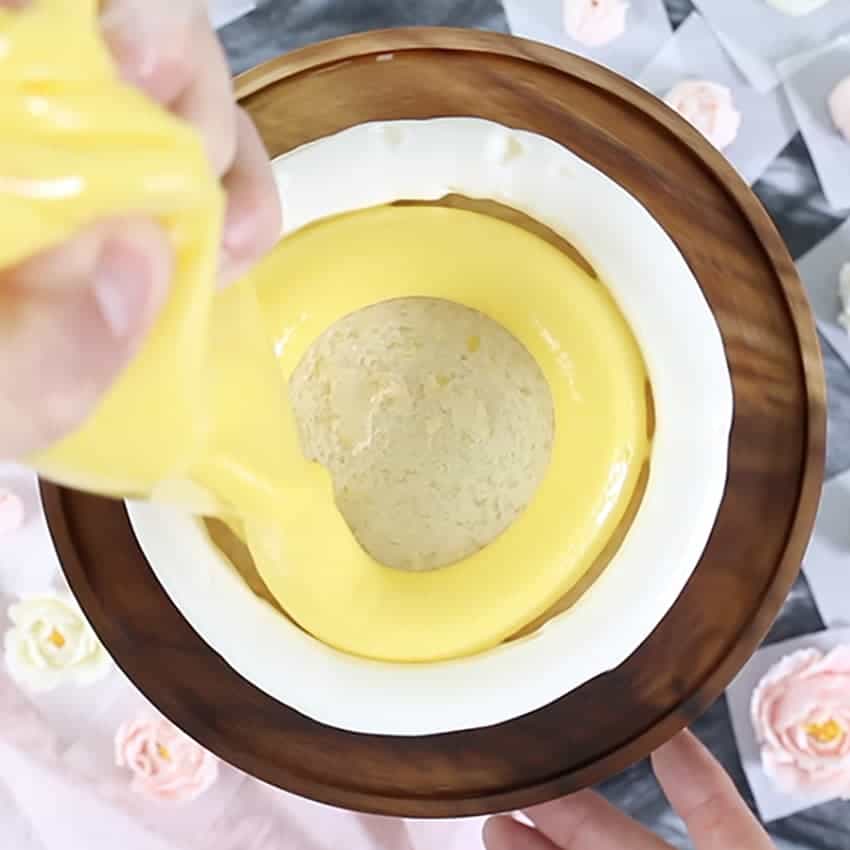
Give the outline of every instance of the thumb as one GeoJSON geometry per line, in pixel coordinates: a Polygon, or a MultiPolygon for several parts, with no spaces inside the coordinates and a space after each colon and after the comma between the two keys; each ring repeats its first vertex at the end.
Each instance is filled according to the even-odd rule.
{"type": "Polygon", "coordinates": [[[172,253],[166,234],[150,220],[124,218],[95,224],[65,244],[31,259],[13,269],[0,271],[0,458],[18,458],[46,447],[79,426],[137,351],[167,295],[172,269],[172,253]]]}

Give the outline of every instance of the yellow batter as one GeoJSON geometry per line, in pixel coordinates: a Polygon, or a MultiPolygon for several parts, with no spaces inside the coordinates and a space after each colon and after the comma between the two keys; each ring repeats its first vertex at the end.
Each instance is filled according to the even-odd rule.
{"type": "Polygon", "coordinates": [[[122,494],[147,494],[158,481],[185,474],[187,458],[208,431],[206,382],[197,380],[206,358],[206,330],[212,305],[224,198],[195,132],[120,79],[100,35],[96,0],[35,0],[23,10],[0,9],[0,222],[0,269],[70,238],[79,228],[117,213],[149,213],[162,219],[172,236],[177,267],[173,294],[143,350],[85,427],[37,460],[41,471],[82,488],[122,494]]]}
{"type": "MultiPolygon", "coordinates": [[[[582,577],[622,519],[648,452],[644,364],[634,338],[606,289],[553,246],[520,228],[488,216],[456,209],[409,206],[378,208],[322,222],[283,240],[255,274],[264,313],[277,342],[283,377],[287,381],[311,342],[338,318],[385,299],[421,295],[457,301],[497,320],[527,348],[542,370],[552,392],[556,426],[550,467],[528,509],[493,543],[459,563],[427,573],[407,573],[380,566],[359,547],[349,531],[329,533],[305,505],[298,522],[287,518],[282,551],[263,554],[261,545],[253,544],[258,569],[273,595],[302,627],[331,645],[360,655],[391,660],[423,661],[469,654],[497,644],[549,608],[582,577]]],[[[295,484],[301,475],[293,470],[288,481],[295,484]]]]}
{"type": "Polygon", "coordinates": [[[199,142],[189,129],[119,81],[97,31],[95,1],[39,0],[24,14],[0,11],[0,76],[5,88],[0,104],[0,214],[4,223],[0,268],[71,236],[76,228],[100,216],[140,211],[159,217],[172,233],[178,263],[173,295],[149,342],[91,418],[74,434],[32,461],[39,470],[59,480],[110,495],[149,495],[225,516],[246,538],[261,574],[283,608],[314,636],[349,653],[396,661],[424,661],[459,656],[493,646],[544,611],[580,579],[621,519],[648,451],[643,359],[625,322],[605,289],[556,249],[516,226],[468,211],[418,207],[374,209],[314,225],[283,241],[251,278],[217,296],[214,283],[223,198],[199,142]],[[283,403],[286,380],[310,343],[334,321],[364,306],[398,296],[425,296],[458,301],[498,321],[530,351],[551,387],[557,426],[551,465],[530,507],[491,545],[450,568],[407,574],[378,565],[358,545],[336,509],[328,473],[303,459],[292,412],[283,403]],[[279,364],[273,358],[272,340],[279,342],[279,364]]]}

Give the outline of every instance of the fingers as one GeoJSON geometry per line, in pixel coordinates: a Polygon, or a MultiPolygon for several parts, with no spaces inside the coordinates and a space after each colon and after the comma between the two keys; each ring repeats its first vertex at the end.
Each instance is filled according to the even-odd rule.
{"type": "Polygon", "coordinates": [[[225,54],[217,37],[204,15],[204,23],[197,25],[188,44],[193,70],[188,85],[169,106],[173,112],[194,126],[200,133],[204,141],[208,157],[216,174],[220,177],[232,167],[236,150],[236,112],[233,88],[225,54]]]}
{"type": "Polygon", "coordinates": [[[199,131],[216,174],[220,177],[231,168],[236,150],[236,118],[232,85],[225,55],[207,17],[205,5],[197,0],[109,0],[101,19],[103,32],[124,77],[157,101],[191,124],[199,131]]]}
{"type": "Polygon", "coordinates": [[[488,820],[484,827],[483,837],[487,850],[560,850],[552,842],[535,830],[507,816],[500,816],[488,820]]]}
{"type": "Polygon", "coordinates": [[[190,43],[195,24],[202,24],[200,3],[195,0],[173,0],[168,10],[168,0],[151,0],[145,5],[139,0],[106,0],[101,5],[101,30],[124,79],[138,87],[160,104],[172,104],[189,85],[195,73],[190,43]]]}
{"type": "Polygon", "coordinates": [[[250,265],[274,246],[281,234],[281,214],[279,198],[266,150],[252,121],[242,109],[238,109],[236,118],[237,130],[237,151],[234,164],[222,181],[228,197],[223,239],[222,280],[228,283],[241,275],[250,265]]]}
{"type": "Polygon", "coordinates": [[[220,279],[224,284],[235,280],[275,244],[280,235],[280,203],[267,153],[253,123],[244,111],[236,107],[225,55],[206,15],[206,4],[197,0],[108,0],[102,19],[103,31],[125,77],[196,128],[202,136],[211,162],[228,196],[221,259],[220,279]]]}
{"type": "Polygon", "coordinates": [[[731,779],[696,738],[690,732],[683,732],[655,754],[652,759],[655,772],[664,791],[673,806],[685,823],[697,850],[728,850],[735,847],[744,850],[774,850],[773,844],[739,795],[731,779]]]}
{"type": "Polygon", "coordinates": [[[629,818],[599,795],[589,791],[583,791],[563,799],[530,809],[525,812],[540,832],[559,848],[575,850],[670,850],[669,845],[629,818]]]}
{"type": "Polygon", "coordinates": [[[166,236],[155,224],[143,219],[121,219],[95,225],[69,243],[30,260],[15,269],[0,271],[0,449],[4,457],[22,457],[47,446],[79,426],[134,354],[166,298],[172,269],[171,249],[166,236]]]}

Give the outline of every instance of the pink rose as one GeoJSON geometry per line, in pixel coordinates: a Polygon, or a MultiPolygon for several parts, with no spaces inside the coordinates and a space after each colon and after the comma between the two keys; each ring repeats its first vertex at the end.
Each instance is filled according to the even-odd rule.
{"type": "Polygon", "coordinates": [[[850,75],[838,83],[832,91],[829,97],[828,102],[830,113],[833,121],[846,140],[850,142],[850,75]]]}
{"type": "Polygon", "coordinates": [[[563,9],[564,30],[575,40],[587,46],[596,47],[602,46],[616,39],[624,33],[626,24],[626,15],[629,4],[623,0],[564,0],[563,9]]]}
{"type": "Polygon", "coordinates": [[[178,802],[194,800],[211,787],[218,777],[218,760],[167,720],[149,713],[143,713],[120,727],[115,736],[115,757],[117,766],[128,768],[133,774],[132,789],[151,799],[178,802]]]}
{"type": "Polygon", "coordinates": [[[731,91],[724,86],[709,81],[687,80],[677,84],[665,97],[664,101],[679,113],[708,139],[717,149],[722,150],[729,146],[736,138],[741,124],[742,117],[735,107],[731,91]]]}
{"type": "Polygon", "coordinates": [[[826,655],[815,649],[800,650],[782,659],[763,678],[753,693],[751,704],[752,723],[761,746],[762,761],[765,772],[783,790],[790,793],[828,794],[832,796],[850,798],[850,645],[838,646],[826,655]]]}

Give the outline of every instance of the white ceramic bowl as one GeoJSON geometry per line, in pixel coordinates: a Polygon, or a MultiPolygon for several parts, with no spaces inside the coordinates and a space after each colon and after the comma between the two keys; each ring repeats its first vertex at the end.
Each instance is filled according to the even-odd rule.
{"type": "Polygon", "coordinates": [[[374,662],[341,653],[308,636],[251,592],[230,564],[210,542],[199,520],[158,504],[134,503],[127,506],[136,536],[161,585],[197,633],[243,677],[273,697],[319,722],[355,732],[400,735],[434,734],[496,724],[536,710],[625,661],[651,633],[672,606],[696,566],[711,532],[724,490],[733,403],[731,383],[719,330],[694,276],[675,245],[646,209],[619,185],[563,147],[545,137],[473,118],[442,118],[425,121],[397,121],[361,125],[302,147],[274,161],[287,233],[322,217],[401,199],[435,200],[449,193],[490,199],[515,207],[553,229],[577,247],[608,286],[633,329],[645,357],[654,395],[656,427],[646,492],[632,525],[611,563],[574,606],[527,637],[474,656],[446,662],[411,665],[374,662]],[[316,192],[316,186],[333,186],[333,192],[316,192]]]}

